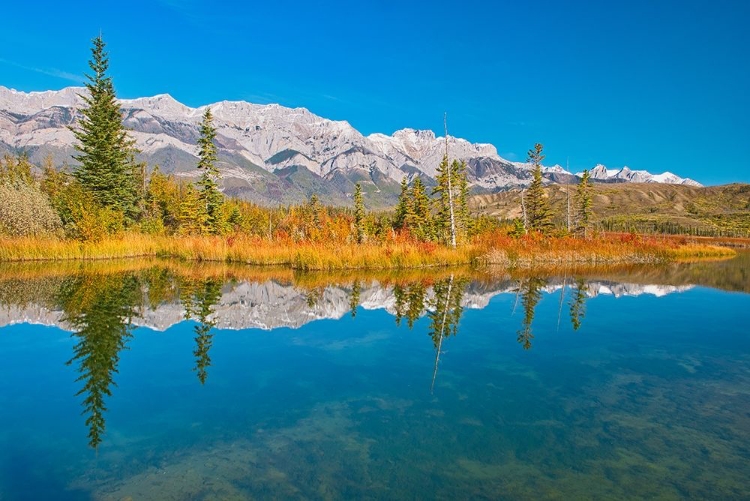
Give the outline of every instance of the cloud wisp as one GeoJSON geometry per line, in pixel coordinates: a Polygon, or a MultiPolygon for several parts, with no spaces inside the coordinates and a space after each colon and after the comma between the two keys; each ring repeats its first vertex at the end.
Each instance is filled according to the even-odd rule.
{"type": "Polygon", "coordinates": [[[28,66],[9,60],[0,57],[0,63],[6,64],[20,69],[50,76],[77,83],[77,84],[81,84],[84,80],[82,76],[78,75],[54,68],[43,68],[28,66]]]}

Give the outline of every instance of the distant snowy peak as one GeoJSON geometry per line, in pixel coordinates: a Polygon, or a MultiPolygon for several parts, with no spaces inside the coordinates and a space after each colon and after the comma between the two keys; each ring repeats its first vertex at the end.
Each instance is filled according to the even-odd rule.
{"type": "Polygon", "coordinates": [[[561,166],[557,164],[550,167],[542,167],[542,171],[545,173],[566,174],[572,175],[572,173],[565,169],[561,166]]]}
{"type": "MultiPolygon", "coordinates": [[[[141,153],[140,159],[167,172],[190,177],[194,173],[201,116],[209,106],[213,113],[225,189],[230,186],[232,195],[273,204],[307,199],[310,193],[328,193],[327,203],[349,202],[354,183],[367,178],[374,186],[370,193],[382,193],[380,203],[386,206],[396,203],[399,183],[405,177],[423,176],[426,182],[433,181],[446,150],[446,139],[429,130],[401,129],[390,135],[377,133],[365,136],[346,121],[335,121],[321,117],[304,108],[290,108],[275,104],[255,104],[243,101],[223,101],[194,108],[181,103],[167,93],[154,96],[120,100],[125,125],[129,128],[141,153]]],[[[21,92],[0,86],[0,154],[11,151],[27,151],[34,162],[40,162],[50,154],[59,165],[72,162],[76,139],[70,129],[79,119],[87,90],[82,87],[70,87],[59,91],[21,92]]],[[[493,144],[475,143],[448,134],[447,145],[449,158],[466,161],[469,184],[475,189],[490,193],[531,183],[531,164],[502,159],[493,144]]],[[[661,182],[700,185],[669,173],[655,175],[626,168],[612,171],[599,164],[591,172],[595,179],[625,182],[661,182]]],[[[542,168],[547,182],[575,182],[573,175],[559,165],[542,168]]]]}
{"type": "MultiPolygon", "coordinates": [[[[645,170],[633,170],[626,166],[621,169],[609,169],[601,164],[599,164],[589,171],[589,173],[592,179],[603,181],[615,181],[635,183],[653,183],[676,184],[698,187],[703,186],[699,183],[689,178],[682,178],[669,172],[665,172],[661,174],[652,174],[645,170]]],[[[576,176],[581,177],[584,172],[578,172],[576,176]]]]}
{"type": "Polygon", "coordinates": [[[0,86],[0,110],[6,110],[18,113],[25,113],[32,114],[47,109],[55,107],[68,107],[75,108],[80,107],[83,103],[83,99],[78,95],[87,91],[82,87],[71,87],[65,88],[59,91],[25,92],[18,91],[0,86]]]}

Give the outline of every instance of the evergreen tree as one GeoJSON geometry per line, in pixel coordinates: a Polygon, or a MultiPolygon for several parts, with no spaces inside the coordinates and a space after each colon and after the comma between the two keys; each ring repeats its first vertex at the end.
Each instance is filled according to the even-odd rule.
{"type": "Polygon", "coordinates": [[[590,226],[593,215],[592,204],[593,206],[590,179],[590,174],[588,170],[584,170],[583,174],[577,188],[576,197],[576,232],[583,235],[585,239],[588,235],[588,230],[590,226]]]}
{"type": "Polygon", "coordinates": [[[453,160],[450,164],[446,154],[439,167],[436,179],[437,183],[431,194],[438,194],[437,205],[437,211],[434,222],[438,239],[454,247],[467,234],[469,221],[468,200],[468,182],[466,176],[466,165],[464,161],[453,160]]]}
{"type": "Polygon", "coordinates": [[[394,230],[400,230],[405,227],[409,201],[409,189],[406,175],[401,182],[401,190],[397,206],[395,212],[393,226],[394,230]]]}
{"type": "Polygon", "coordinates": [[[308,202],[307,211],[311,220],[311,223],[317,228],[319,228],[321,224],[322,208],[319,198],[316,194],[312,194],[308,202]]]}
{"type": "Polygon", "coordinates": [[[221,208],[223,203],[223,196],[218,187],[218,181],[220,177],[219,169],[214,165],[217,160],[217,149],[215,143],[216,131],[213,125],[213,119],[210,108],[206,108],[200,128],[200,136],[198,140],[199,154],[198,168],[203,172],[197,184],[200,188],[200,199],[205,208],[206,218],[203,229],[205,233],[220,234],[222,229],[221,208]]]}
{"type": "Polygon", "coordinates": [[[442,242],[447,243],[454,247],[456,246],[455,225],[455,215],[453,185],[453,177],[452,166],[449,161],[446,148],[446,152],[437,170],[437,174],[436,179],[437,183],[432,192],[433,195],[437,194],[439,197],[437,201],[437,211],[435,219],[435,226],[438,238],[442,242]]]}
{"type": "Polygon", "coordinates": [[[354,208],[356,240],[358,244],[362,244],[365,239],[365,211],[361,186],[358,182],[355,187],[354,200],[355,208],[354,208]]]}
{"type": "Polygon", "coordinates": [[[16,158],[9,154],[4,154],[4,159],[0,159],[0,184],[6,184],[13,187],[30,186],[34,185],[35,181],[31,171],[31,164],[26,153],[22,153],[16,158]]]}
{"type": "Polygon", "coordinates": [[[472,221],[468,204],[469,187],[466,172],[466,164],[463,160],[460,162],[454,161],[455,166],[456,194],[456,213],[457,237],[461,240],[465,240],[468,236],[471,230],[472,221]]]}
{"type": "Polygon", "coordinates": [[[85,76],[89,81],[85,84],[89,94],[80,96],[87,106],[80,110],[83,116],[77,129],[71,129],[79,143],[76,147],[81,154],[73,157],[81,164],[74,172],[76,178],[86,190],[91,192],[97,203],[106,208],[122,212],[127,220],[132,222],[137,216],[138,202],[134,174],[133,156],[135,152],[134,142],[123,125],[120,107],[116,100],[115,92],[111,77],[107,75],[109,62],[103,39],[99,36],[93,40],[92,55],[89,65],[93,73],[85,76]]]}
{"type": "Polygon", "coordinates": [[[532,182],[524,196],[527,226],[527,230],[538,231],[544,233],[548,232],[553,228],[552,217],[552,212],[549,201],[545,195],[543,186],[541,168],[541,163],[545,157],[542,153],[543,149],[542,144],[537,143],[533,149],[529,150],[528,155],[528,162],[533,164],[533,175],[532,182]]]}
{"type": "Polygon", "coordinates": [[[420,240],[430,240],[432,237],[431,222],[431,200],[427,194],[426,189],[420,177],[417,177],[414,181],[410,190],[409,203],[407,207],[406,225],[413,236],[420,240]]]}
{"type": "Polygon", "coordinates": [[[201,195],[192,184],[188,184],[181,195],[179,219],[179,232],[184,235],[190,235],[199,234],[203,228],[207,227],[207,218],[206,207],[201,199],[201,195]]]}

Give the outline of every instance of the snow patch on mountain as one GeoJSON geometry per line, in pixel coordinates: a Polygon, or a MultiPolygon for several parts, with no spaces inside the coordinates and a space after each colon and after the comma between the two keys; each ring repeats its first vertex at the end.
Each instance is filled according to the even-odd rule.
{"type": "MultiPolygon", "coordinates": [[[[590,177],[595,180],[606,181],[640,183],[652,183],[677,184],[700,187],[701,184],[689,178],[682,178],[669,172],[665,172],[661,174],[653,174],[645,170],[633,170],[626,166],[621,169],[610,169],[601,164],[599,164],[589,171],[590,177]]],[[[579,172],[574,175],[581,177],[584,172],[579,172]]]]}
{"type": "MultiPolygon", "coordinates": [[[[365,137],[347,122],[325,119],[304,108],[289,108],[275,104],[262,105],[239,101],[224,101],[195,108],[183,105],[167,93],[149,97],[120,100],[125,125],[129,128],[141,153],[140,158],[152,165],[159,164],[162,171],[187,177],[195,168],[200,121],[206,108],[210,107],[214,116],[222,171],[232,168],[235,177],[239,170],[256,166],[272,174],[293,167],[303,167],[327,182],[332,179],[365,180],[386,188],[389,203],[395,203],[394,184],[417,175],[434,179],[446,148],[446,140],[431,131],[404,128],[389,135],[377,133],[365,137]]],[[[75,125],[79,117],[86,88],[72,87],[57,91],[21,92],[0,86],[0,149],[28,151],[36,163],[51,153],[57,162],[73,163],[75,138],[69,127],[75,125]]],[[[469,184],[482,190],[495,191],[529,184],[531,177],[531,164],[507,161],[499,155],[494,145],[472,142],[449,135],[447,143],[449,158],[466,161],[469,184]]],[[[653,175],[645,171],[635,171],[625,167],[617,171],[598,164],[591,172],[594,179],[622,182],[665,182],[698,186],[697,182],[667,173],[653,175]]],[[[558,175],[571,175],[567,170],[558,165],[542,168],[550,181],[558,175]]],[[[332,190],[347,190],[351,181],[331,185],[332,190]]],[[[253,199],[252,188],[241,195],[253,199]]],[[[337,194],[339,200],[346,199],[344,191],[337,194]]]]}

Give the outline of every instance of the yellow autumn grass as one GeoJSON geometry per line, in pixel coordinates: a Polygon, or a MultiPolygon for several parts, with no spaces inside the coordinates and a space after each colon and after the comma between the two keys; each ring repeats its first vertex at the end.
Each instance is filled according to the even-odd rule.
{"type": "Polygon", "coordinates": [[[568,237],[550,238],[531,236],[515,239],[502,235],[495,236],[491,241],[487,242],[487,251],[479,260],[484,264],[523,268],[537,267],[541,265],[565,266],[572,265],[604,265],[667,262],[685,258],[724,258],[736,255],[734,250],[705,243],[682,242],[670,239],[662,239],[632,234],[617,234],[615,235],[601,235],[594,238],[586,239],[568,237]]]}
{"type": "Polygon", "coordinates": [[[490,234],[454,250],[434,243],[402,242],[359,244],[274,242],[246,236],[220,237],[156,237],[134,233],[95,242],[81,242],[70,240],[30,238],[0,238],[0,262],[19,261],[69,261],[157,257],[204,263],[233,263],[249,265],[276,266],[298,270],[354,270],[407,269],[483,264],[510,267],[532,267],[545,264],[559,265],[578,264],[654,263],[682,259],[733,256],[735,251],[702,243],[689,243],[628,235],[601,236],[593,239],[527,237],[516,239],[500,234],[490,234]]]}

